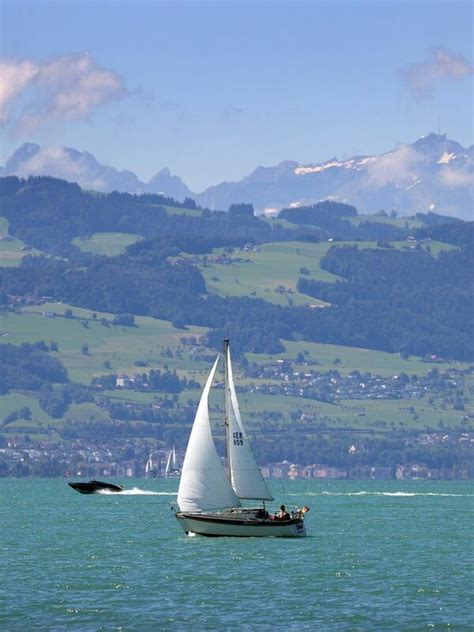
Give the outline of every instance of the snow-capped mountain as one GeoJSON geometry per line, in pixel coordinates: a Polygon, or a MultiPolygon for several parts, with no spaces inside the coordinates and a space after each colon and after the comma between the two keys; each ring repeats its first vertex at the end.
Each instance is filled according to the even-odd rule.
{"type": "Polygon", "coordinates": [[[163,169],[147,183],[141,182],[133,172],[117,170],[101,164],[89,153],[67,148],[42,149],[39,145],[25,144],[17,150],[5,165],[1,175],[50,175],[78,182],[82,187],[102,191],[120,190],[135,193],[163,193],[181,201],[186,197],[193,197],[200,205],[213,209],[227,209],[233,202],[251,202],[258,212],[278,210],[284,207],[310,204],[327,198],[352,204],[362,212],[370,213],[395,209],[402,215],[431,211],[472,220],[474,177],[473,173],[474,147],[466,148],[446,136],[432,133],[411,144],[404,144],[384,154],[372,156],[355,156],[346,160],[334,158],[322,163],[309,164],[287,161],[273,167],[260,167],[238,182],[223,182],[200,193],[192,193],[180,178],[163,169]]]}
{"type": "Polygon", "coordinates": [[[467,149],[443,135],[431,134],[411,144],[402,145],[385,154],[373,156],[355,156],[346,160],[332,158],[324,163],[312,164],[302,164],[294,162],[283,162],[275,167],[264,168],[260,167],[239,182],[228,182],[211,187],[197,197],[200,204],[212,208],[227,208],[231,202],[240,201],[252,202],[257,210],[264,211],[313,203],[325,199],[330,199],[355,205],[361,212],[374,213],[382,210],[396,210],[402,215],[431,211],[472,220],[474,178],[473,174],[474,146],[467,149]]]}

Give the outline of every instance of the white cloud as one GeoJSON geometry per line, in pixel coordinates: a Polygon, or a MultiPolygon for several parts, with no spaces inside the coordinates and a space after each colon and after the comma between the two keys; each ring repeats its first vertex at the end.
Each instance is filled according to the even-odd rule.
{"type": "Polygon", "coordinates": [[[99,67],[92,56],[85,54],[59,56],[45,61],[6,59],[0,59],[0,124],[9,125],[21,130],[30,131],[39,127],[45,123],[57,120],[85,119],[98,107],[121,98],[127,94],[122,78],[114,71],[99,67]]]}
{"type": "Polygon", "coordinates": [[[417,166],[421,164],[424,159],[418,152],[408,145],[400,145],[397,149],[392,152],[378,157],[376,161],[368,167],[365,182],[372,187],[382,187],[388,184],[397,184],[400,186],[404,186],[412,184],[416,173],[417,166]]]}
{"type": "Polygon", "coordinates": [[[79,161],[73,161],[63,148],[47,148],[39,151],[30,158],[21,162],[16,174],[21,177],[26,177],[31,174],[36,175],[48,174],[69,180],[77,180],[82,174],[83,168],[79,161]]]}
{"type": "Polygon", "coordinates": [[[467,170],[463,169],[455,169],[451,167],[446,167],[441,171],[440,178],[443,184],[447,186],[453,187],[457,187],[474,186],[474,177],[472,173],[467,170]]]}
{"type": "Polygon", "coordinates": [[[407,67],[401,70],[401,76],[408,88],[418,97],[432,97],[438,84],[444,79],[449,79],[454,80],[473,73],[474,69],[467,58],[461,54],[440,47],[432,50],[427,61],[410,63],[407,67]]]}
{"type": "Polygon", "coordinates": [[[107,185],[97,172],[94,165],[85,154],[71,155],[66,149],[54,147],[50,148],[41,149],[31,157],[21,162],[14,174],[20,177],[27,177],[30,175],[48,175],[74,182],[79,182],[83,187],[98,190],[104,190],[107,185]]]}

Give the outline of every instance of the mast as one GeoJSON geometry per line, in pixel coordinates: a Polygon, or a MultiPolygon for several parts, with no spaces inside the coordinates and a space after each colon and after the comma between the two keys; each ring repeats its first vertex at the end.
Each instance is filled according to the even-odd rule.
{"type": "Polygon", "coordinates": [[[230,444],[229,421],[229,409],[230,405],[229,388],[228,354],[229,339],[224,339],[223,342],[224,366],[224,383],[225,381],[224,390],[224,415],[225,437],[227,464],[227,476],[229,481],[231,481],[231,457],[230,444]]]}

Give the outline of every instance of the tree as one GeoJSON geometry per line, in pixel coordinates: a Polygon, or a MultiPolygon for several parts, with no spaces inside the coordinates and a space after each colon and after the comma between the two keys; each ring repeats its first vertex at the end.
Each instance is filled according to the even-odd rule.
{"type": "Polygon", "coordinates": [[[113,321],[112,321],[114,325],[119,325],[132,327],[135,326],[135,318],[133,314],[131,313],[122,313],[114,317],[113,321]]]}
{"type": "Polygon", "coordinates": [[[229,206],[228,212],[230,216],[237,216],[254,217],[254,208],[252,204],[248,203],[234,203],[229,206]]]}
{"type": "Polygon", "coordinates": [[[191,198],[187,197],[186,197],[183,203],[183,206],[184,208],[195,209],[197,208],[195,200],[191,198]]]}

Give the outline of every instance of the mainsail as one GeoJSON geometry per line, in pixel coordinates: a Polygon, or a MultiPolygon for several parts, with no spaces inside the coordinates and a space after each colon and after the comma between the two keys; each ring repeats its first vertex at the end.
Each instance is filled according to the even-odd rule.
{"type": "Polygon", "coordinates": [[[176,464],[177,466],[177,462],[176,455],[175,446],[173,446],[172,453],[172,467],[173,471],[176,471],[177,469],[176,464]]]}
{"type": "Polygon", "coordinates": [[[274,500],[257,464],[246,432],[242,422],[238,401],[234,384],[229,347],[226,351],[227,373],[228,405],[227,410],[228,432],[228,456],[230,464],[230,473],[232,486],[237,496],[242,499],[267,500],[274,500]]]}
{"type": "Polygon", "coordinates": [[[240,507],[240,502],[230,484],[223,466],[217,452],[211,430],[208,403],[210,389],[217,367],[218,359],[216,359],[203,391],[192,429],[183,465],[177,500],[181,512],[210,511],[230,507],[240,507]]]}
{"type": "Polygon", "coordinates": [[[153,461],[152,460],[152,456],[150,452],[150,455],[147,461],[145,468],[145,473],[149,473],[153,471],[154,469],[153,461]]]}

